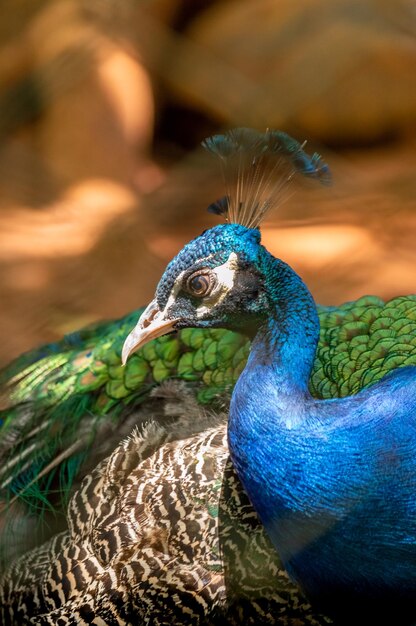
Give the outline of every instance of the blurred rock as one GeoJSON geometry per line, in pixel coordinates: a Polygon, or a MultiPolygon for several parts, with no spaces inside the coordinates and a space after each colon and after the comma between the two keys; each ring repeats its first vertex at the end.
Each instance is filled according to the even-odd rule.
{"type": "Polygon", "coordinates": [[[80,325],[98,317],[120,314],[139,302],[131,289],[131,300],[113,296],[109,285],[119,283],[120,293],[127,291],[119,277],[124,273],[130,286],[144,266],[149,267],[143,242],[145,217],[140,197],[160,180],[160,170],[151,162],[150,151],[154,128],[154,98],[150,78],[137,52],[128,48],[123,40],[114,40],[84,11],[83,2],[75,0],[59,0],[37,3],[34,11],[25,10],[32,0],[18,0],[21,20],[13,38],[4,27],[0,31],[0,270],[2,362],[39,341],[55,339],[78,319],[80,325]],[[131,239],[128,235],[131,222],[135,224],[131,239]]]}
{"type": "MultiPolygon", "coordinates": [[[[240,0],[229,2],[218,2],[196,18],[187,33],[194,43],[212,53],[212,63],[217,64],[217,90],[213,80],[209,89],[217,98],[204,98],[202,92],[199,104],[226,124],[243,124],[249,126],[287,128],[308,137],[314,137],[326,142],[364,144],[401,131],[416,121],[416,41],[414,35],[416,20],[411,5],[399,0],[288,0],[240,0]]],[[[188,84],[187,93],[192,92],[193,84],[200,85],[202,71],[197,62],[181,65],[181,70],[189,73],[182,81],[188,84]]]]}
{"type": "Polygon", "coordinates": [[[35,67],[43,79],[40,86],[46,104],[44,113],[39,123],[38,140],[42,156],[63,179],[69,181],[80,177],[103,176],[131,183],[140,158],[147,153],[153,132],[154,105],[150,80],[140,61],[101,33],[95,23],[85,19],[80,3],[70,0],[63,0],[51,4],[33,21],[30,32],[35,58],[35,67]]]}

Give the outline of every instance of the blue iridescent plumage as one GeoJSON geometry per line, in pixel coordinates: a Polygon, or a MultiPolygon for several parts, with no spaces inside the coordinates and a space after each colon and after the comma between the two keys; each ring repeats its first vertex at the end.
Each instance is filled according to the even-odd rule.
{"type": "Polygon", "coordinates": [[[263,321],[253,342],[248,364],[236,385],[230,409],[229,438],[231,455],[238,474],[287,569],[308,595],[328,612],[352,621],[371,608],[374,620],[392,620],[399,604],[401,613],[409,612],[411,622],[416,616],[416,370],[412,367],[399,369],[355,396],[339,399],[320,401],[311,397],[307,385],[319,335],[316,310],[308,290],[292,270],[280,261],[268,259],[265,251],[259,259],[271,305],[267,321],[263,321]]]}

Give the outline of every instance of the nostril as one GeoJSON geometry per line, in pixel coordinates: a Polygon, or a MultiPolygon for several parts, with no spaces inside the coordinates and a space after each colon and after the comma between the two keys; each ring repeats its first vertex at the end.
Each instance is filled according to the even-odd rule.
{"type": "Polygon", "coordinates": [[[140,325],[143,329],[148,327],[159,313],[160,312],[158,308],[156,306],[151,309],[142,321],[140,325]]]}

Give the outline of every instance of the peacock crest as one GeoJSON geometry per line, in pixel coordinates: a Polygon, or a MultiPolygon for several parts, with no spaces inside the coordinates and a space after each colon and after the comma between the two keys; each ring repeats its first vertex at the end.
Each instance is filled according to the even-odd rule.
{"type": "Polygon", "coordinates": [[[250,128],[236,128],[222,135],[215,135],[206,139],[202,143],[203,147],[220,159],[227,194],[207,208],[210,212],[225,216],[226,221],[240,224],[249,228],[257,228],[267,212],[281,203],[284,190],[297,172],[307,177],[316,179],[323,184],[329,184],[331,180],[329,168],[318,153],[314,153],[311,157],[303,150],[304,146],[284,132],[268,129],[264,134],[250,128]]]}

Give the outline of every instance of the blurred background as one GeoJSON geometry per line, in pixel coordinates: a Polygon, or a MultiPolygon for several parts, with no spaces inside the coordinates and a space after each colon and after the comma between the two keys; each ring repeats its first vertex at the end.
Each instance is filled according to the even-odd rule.
{"type": "Polygon", "coordinates": [[[308,139],[308,151],[318,150],[333,169],[332,187],[300,186],[269,219],[264,230],[264,242],[277,255],[285,259],[302,275],[320,304],[335,304],[369,293],[386,298],[416,291],[416,0],[144,0],[4,0],[0,7],[0,363],[5,363],[20,352],[98,319],[115,317],[148,302],[165,264],[187,240],[218,221],[204,209],[224,193],[218,163],[199,148],[203,137],[237,125],[286,130],[301,141],[308,139]]]}

